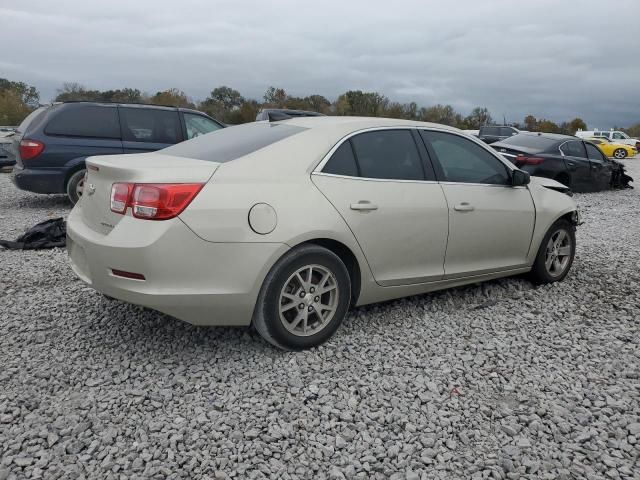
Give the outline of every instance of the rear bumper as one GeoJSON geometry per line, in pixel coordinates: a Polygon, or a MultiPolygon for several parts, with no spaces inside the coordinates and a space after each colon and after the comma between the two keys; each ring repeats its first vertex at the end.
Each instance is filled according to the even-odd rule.
{"type": "Polygon", "coordinates": [[[20,189],[38,193],[50,194],[65,193],[65,181],[68,170],[58,169],[47,169],[43,168],[35,169],[27,169],[16,164],[13,169],[11,177],[12,182],[20,189]]]}
{"type": "Polygon", "coordinates": [[[256,300],[263,280],[271,266],[290,247],[276,243],[214,243],[201,240],[179,219],[158,222],[141,220],[126,215],[107,236],[88,228],[82,219],[80,202],[69,215],[67,227],[67,246],[72,268],[79,278],[100,292],[120,300],[154,309],[195,325],[250,325],[256,300]],[[146,280],[136,280],[113,276],[112,269],[143,274],[146,280]]]}

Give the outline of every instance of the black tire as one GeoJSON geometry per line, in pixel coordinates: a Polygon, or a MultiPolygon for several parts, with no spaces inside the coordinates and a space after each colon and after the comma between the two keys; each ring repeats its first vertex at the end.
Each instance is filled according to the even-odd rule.
{"type": "MultiPolygon", "coordinates": [[[[261,336],[270,343],[279,348],[286,350],[301,350],[321,345],[331,337],[339,327],[347,313],[351,302],[351,281],[347,268],[340,258],[328,249],[316,245],[306,244],[295,248],[286,253],[273,267],[264,280],[256,305],[253,318],[253,325],[261,336]],[[313,265],[325,269],[332,274],[336,285],[336,306],[332,317],[315,333],[305,336],[292,333],[285,325],[280,312],[281,294],[295,273],[304,267],[313,265]]],[[[308,314],[314,318],[317,322],[321,323],[320,317],[317,313],[313,312],[308,314]]],[[[306,306],[299,312],[292,308],[295,315],[302,313],[306,306]]],[[[301,306],[305,300],[301,299],[301,306]]]]}
{"type": "Polygon", "coordinates": [[[67,182],[66,191],[67,195],[71,202],[74,205],[79,201],[81,194],[79,191],[81,189],[86,171],[87,170],[83,169],[75,172],[70,176],[67,182]]]}
{"type": "Polygon", "coordinates": [[[623,159],[627,157],[627,151],[623,148],[617,148],[613,153],[614,158],[619,159],[623,159]]]}
{"type": "MultiPolygon", "coordinates": [[[[576,244],[575,237],[575,226],[570,222],[564,219],[558,219],[550,228],[544,237],[540,245],[530,276],[535,283],[544,284],[562,281],[568,273],[574,260],[576,244]],[[570,253],[569,253],[566,265],[563,267],[561,272],[552,272],[548,266],[548,249],[551,238],[555,236],[559,232],[564,232],[569,240],[570,253]]],[[[564,263],[561,260],[560,264],[564,263]]]]}

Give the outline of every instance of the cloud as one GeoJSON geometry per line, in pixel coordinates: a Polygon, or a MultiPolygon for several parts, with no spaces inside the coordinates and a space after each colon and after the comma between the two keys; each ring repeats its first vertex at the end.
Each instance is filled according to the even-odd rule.
{"type": "Polygon", "coordinates": [[[328,0],[317,2],[236,0],[228,1],[183,0],[179,2],[112,0],[108,2],[26,0],[0,9],[4,21],[0,36],[3,47],[0,76],[35,84],[48,100],[64,82],[73,81],[98,89],[133,87],[152,92],[171,87],[181,88],[196,99],[203,99],[214,87],[225,84],[238,89],[247,97],[260,98],[269,85],[281,86],[294,96],[318,93],[333,99],[347,89],[375,90],[397,101],[416,101],[420,106],[446,102],[465,112],[478,105],[487,106],[495,117],[519,122],[528,113],[562,122],[579,115],[590,125],[603,128],[640,122],[640,104],[637,86],[640,76],[640,59],[637,54],[637,20],[640,16],[640,3],[636,0],[614,0],[606,6],[596,0],[515,2],[502,0],[444,2],[402,1],[397,2],[328,0]]]}

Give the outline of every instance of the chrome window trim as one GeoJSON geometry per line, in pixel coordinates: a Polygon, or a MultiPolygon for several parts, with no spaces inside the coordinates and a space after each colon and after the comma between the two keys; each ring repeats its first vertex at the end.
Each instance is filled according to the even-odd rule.
{"type": "Polygon", "coordinates": [[[355,180],[378,182],[408,183],[434,184],[438,184],[440,182],[433,180],[420,180],[398,179],[385,179],[366,177],[351,176],[335,174],[323,172],[317,172],[313,171],[311,175],[318,176],[323,176],[355,180]]]}
{"type": "Polygon", "coordinates": [[[454,131],[448,128],[428,127],[424,127],[417,125],[408,125],[406,126],[397,126],[369,127],[351,132],[340,139],[323,157],[312,171],[311,175],[319,175],[339,178],[372,181],[392,182],[401,183],[414,183],[462,185],[483,186],[510,188],[515,188],[510,185],[457,182],[440,182],[432,180],[383,179],[357,176],[352,176],[340,175],[322,172],[322,170],[331,157],[340,146],[346,141],[358,134],[372,131],[391,130],[416,130],[435,131],[452,134],[465,139],[470,140],[483,148],[487,151],[511,172],[518,169],[499,153],[476,137],[454,131]]]}

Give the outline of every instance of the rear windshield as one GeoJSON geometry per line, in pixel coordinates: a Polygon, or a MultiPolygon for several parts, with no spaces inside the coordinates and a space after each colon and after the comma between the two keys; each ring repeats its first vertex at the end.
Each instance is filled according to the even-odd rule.
{"type": "Polygon", "coordinates": [[[41,114],[48,108],[46,107],[39,107],[28,115],[17,128],[17,131],[24,134],[26,130],[31,123],[41,114]]]}
{"type": "Polygon", "coordinates": [[[306,128],[291,125],[260,122],[254,122],[221,129],[197,137],[162,150],[163,154],[222,163],[236,159],[268,146],[286,138],[306,130],[306,128]]]}
{"type": "Polygon", "coordinates": [[[518,146],[528,148],[535,149],[542,151],[553,146],[558,143],[558,140],[543,136],[526,134],[517,134],[501,141],[500,143],[503,144],[518,146]]]}

